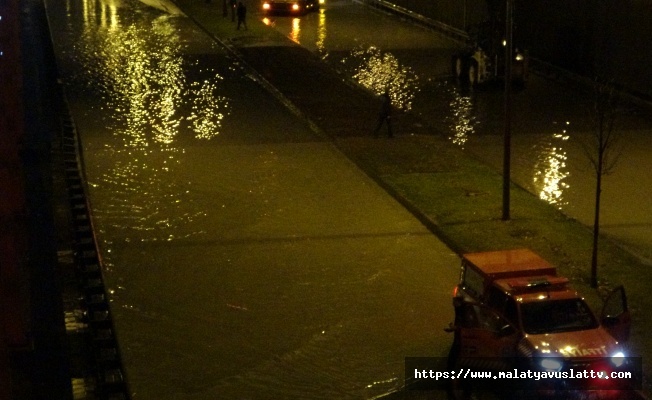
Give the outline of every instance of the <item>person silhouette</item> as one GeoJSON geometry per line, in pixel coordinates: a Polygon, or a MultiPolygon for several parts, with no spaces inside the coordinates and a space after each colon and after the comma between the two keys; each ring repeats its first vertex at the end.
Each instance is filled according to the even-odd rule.
{"type": "Polygon", "coordinates": [[[388,137],[391,138],[393,137],[391,122],[391,116],[392,106],[390,94],[388,87],[380,96],[381,104],[376,127],[374,131],[374,136],[378,137],[380,130],[385,122],[387,125],[388,133],[388,137]]]}
{"type": "Polygon", "coordinates": [[[238,20],[237,25],[237,29],[239,30],[241,25],[243,25],[244,29],[247,30],[246,19],[246,7],[242,1],[240,1],[237,6],[237,16],[238,20]]]}

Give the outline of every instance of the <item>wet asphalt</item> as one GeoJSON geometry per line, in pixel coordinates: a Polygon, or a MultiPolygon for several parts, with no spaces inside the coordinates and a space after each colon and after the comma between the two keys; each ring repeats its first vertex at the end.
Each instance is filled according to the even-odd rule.
{"type": "MultiPolygon", "coordinates": [[[[188,390],[197,391],[196,397],[260,395],[258,387],[279,390],[277,398],[328,398],[347,384],[368,394],[386,391],[400,380],[405,347],[423,346],[421,352],[445,351],[449,337],[440,327],[449,323],[451,310],[435,313],[433,306],[447,301],[457,272],[457,257],[411,215],[332,145],[332,137],[368,136],[370,141],[378,104],[374,95],[345,82],[310,54],[282,40],[283,45],[238,57],[252,81],[262,84],[304,122],[280,127],[262,123],[281,119],[281,112],[247,82],[240,88],[249,98],[232,97],[241,126],[231,126],[209,141],[169,136],[170,141],[152,141],[144,148],[139,147],[154,129],[128,130],[129,136],[113,135],[111,117],[96,110],[116,104],[79,89],[79,82],[70,78],[71,109],[84,142],[85,159],[97,221],[103,236],[107,273],[114,281],[112,297],[119,314],[117,329],[129,350],[126,360],[139,396],[166,398],[188,390]],[[312,105],[295,111],[287,96],[297,82],[301,88],[291,98],[303,97],[312,105]],[[179,209],[166,214],[163,199],[181,199],[179,209]],[[213,375],[234,367],[237,379],[216,379],[213,375]],[[357,367],[330,369],[337,357],[357,367]],[[244,317],[251,322],[241,330],[227,327],[244,317]],[[239,277],[232,283],[220,276],[227,270],[239,277]],[[183,370],[183,374],[169,368],[171,353],[178,358],[173,366],[183,370]],[[303,70],[305,75],[294,79],[287,68],[303,70]],[[207,316],[213,323],[186,328],[207,316]],[[318,381],[306,373],[316,369],[324,372],[318,381]],[[185,215],[198,216],[198,224],[186,224],[185,215]],[[255,363],[256,369],[238,370],[242,363],[255,363]],[[265,77],[253,65],[257,67],[275,70],[265,77]],[[185,274],[180,265],[190,265],[194,274],[185,274]],[[123,205],[132,210],[121,217],[117,215],[123,205]],[[411,315],[433,315],[430,319],[413,319],[411,315]],[[102,208],[102,199],[117,206],[102,208]],[[268,358],[268,354],[284,354],[288,356],[268,358]],[[187,211],[187,206],[207,208],[187,211]],[[395,361],[375,362],[378,357],[395,361]],[[153,360],[162,367],[150,368],[153,360]]],[[[206,54],[216,51],[193,30],[182,28],[183,42],[205,62],[220,62],[206,54]]],[[[153,43],[143,44],[136,35],[129,37],[151,52],[164,51],[153,43]]],[[[167,64],[152,73],[162,73],[167,64]]]]}

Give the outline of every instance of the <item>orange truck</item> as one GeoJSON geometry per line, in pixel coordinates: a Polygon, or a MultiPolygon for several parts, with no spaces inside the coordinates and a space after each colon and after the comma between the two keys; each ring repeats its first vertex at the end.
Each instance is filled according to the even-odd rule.
{"type": "MultiPolygon", "coordinates": [[[[453,303],[455,310],[455,321],[446,330],[454,335],[448,361],[450,370],[475,369],[479,370],[508,371],[513,375],[530,371],[568,372],[618,370],[626,369],[628,360],[623,347],[629,336],[630,320],[624,288],[619,287],[606,298],[601,316],[597,318],[583,298],[570,286],[567,278],[558,276],[555,267],[535,253],[527,249],[509,250],[463,254],[459,284],[454,288],[453,303]]],[[[568,379],[547,379],[541,381],[541,388],[548,391],[568,390],[568,379]]],[[[457,398],[467,398],[473,382],[452,381],[457,398]]],[[[601,380],[600,391],[610,389],[614,381],[601,380]]],[[[568,375],[549,375],[562,377],[568,375]]]]}

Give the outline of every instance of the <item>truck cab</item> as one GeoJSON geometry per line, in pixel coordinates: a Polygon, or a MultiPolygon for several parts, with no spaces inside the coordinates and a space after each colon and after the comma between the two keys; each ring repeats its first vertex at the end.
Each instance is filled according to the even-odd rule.
{"type": "Polygon", "coordinates": [[[558,276],[555,267],[528,248],[467,254],[463,255],[459,284],[454,288],[453,303],[455,310],[455,320],[448,331],[455,333],[449,359],[451,367],[463,365],[472,368],[490,369],[499,371],[522,367],[537,370],[560,370],[580,366],[585,369],[593,363],[602,363],[606,360],[611,361],[615,369],[619,368],[624,357],[623,343],[628,339],[630,320],[624,288],[617,288],[606,301],[601,317],[597,318],[583,298],[571,287],[567,278],[558,276]]]}

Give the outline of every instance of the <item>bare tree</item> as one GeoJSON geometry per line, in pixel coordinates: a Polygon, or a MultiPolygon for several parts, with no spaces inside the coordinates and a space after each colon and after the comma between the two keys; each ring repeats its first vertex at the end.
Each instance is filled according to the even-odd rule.
{"type": "Polygon", "coordinates": [[[584,144],[584,149],[595,173],[596,181],[592,252],[590,283],[591,287],[596,288],[598,284],[597,272],[600,219],[600,206],[602,187],[602,178],[612,172],[617,162],[620,152],[618,144],[620,137],[619,131],[613,130],[618,110],[618,101],[613,81],[605,82],[596,78],[593,87],[594,91],[593,106],[591,114],[593,121],[591,138],[590,143],[584,144]]]}

